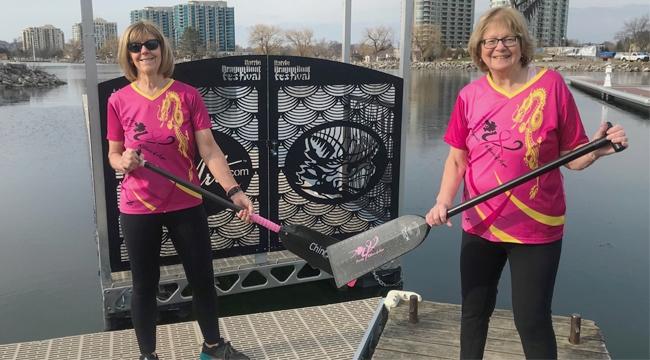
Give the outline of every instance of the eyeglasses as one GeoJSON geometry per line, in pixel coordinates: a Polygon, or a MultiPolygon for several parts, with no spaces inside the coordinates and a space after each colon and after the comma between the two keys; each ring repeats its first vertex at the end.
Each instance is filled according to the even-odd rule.
{"type": "Polygon", "coordinates": [[[492,49],[496,48],[500,40],[506,47],[513,47],[517,45],[519,40],[519,36],[508,36],[510,37],[500,38],[502,39],[494,38],[485,39],[481,40],[481,42],[486,49],[492,49]]]}
{"type": "Polygon", "coordinates": [[[133,42],[128,44],[127,46],[128,50],[132,53],[138,53],[141,51],[142,47],[143,46],[150,51],[152,51],[158,48],[161,42],[157,39],[151,39],[149,40],[148,40],[143,43],[133,42]]]}

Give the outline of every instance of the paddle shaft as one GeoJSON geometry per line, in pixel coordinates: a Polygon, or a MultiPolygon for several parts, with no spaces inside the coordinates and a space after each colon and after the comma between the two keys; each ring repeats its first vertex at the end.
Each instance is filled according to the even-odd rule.
{"type": "MultiPolygon", "coordinates": [[[[612,143],[604,137],[602,137],[587,144],[531,171],[524,175],[514,179],[475,197],[448,210],[447,215],[448,218],[460,213],[509,190],[524,183],[542,175],[554,169],[564,165],[597,149],[611,143],[615,150],[619,152],[625,149],[621,144],[616,144],[612,143]]],[[[611,128],[611,122],[607,125],[611,128]]]]}
{"type": "MultiPolygon", "coordinates": [[[[191,190],[234,211],[245,210],[239,206],[216,195],[192,183],[164,170],[144,160],[141,163],[142,166],[191,190]]],[[[277,224],[254,213],[251,213],[251,218],[254,222],[274,232],[278,233],[281,227],[277,224]]]]}

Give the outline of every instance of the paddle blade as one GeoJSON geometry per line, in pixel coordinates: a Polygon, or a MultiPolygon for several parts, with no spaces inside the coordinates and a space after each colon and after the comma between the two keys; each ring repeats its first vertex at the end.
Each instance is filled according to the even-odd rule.
{"type": "Polygon", "coordinates": [[[304,226],[298,225],[292,225],[290,226],[283,226],[279,232],[279,238],[286,249],[305,260],[312,266],[332,275],[332,268],[328,259],[328,255],[326,250],[328,246],[333,245],[340,241],[333,237],[321,233],[304,226]]]}
{"type": "Polygon", "coordinates": [[[416,215],[405,215],[357,235],[327,247],[327,252],[337,287],[341,287],[367,273],[393,260],[417,247],[426,237],[430,228],[423,217],[416,215]]]}

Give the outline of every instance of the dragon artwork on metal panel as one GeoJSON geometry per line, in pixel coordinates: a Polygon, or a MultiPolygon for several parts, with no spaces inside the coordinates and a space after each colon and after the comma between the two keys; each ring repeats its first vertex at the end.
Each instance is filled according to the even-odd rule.
{"type": "Polygon", "coordinates": [[[278,183],[279,199],[279,217],[282,222],[302,224],[327,235],[361,232],[391,219],[391,184],[393,180],[394,162],[400,159],[394,159],[396,90],[393,84],[350,84],[342,85],[286,86],[280,88],[278,96],[278,141],[278,164],[280,168],[278,183]]]}
{"type": "MultiPolygon", "coordinates": [[[[232,173],[245,190],[247,195],[252,198],[254,205],[259,192],[259,177],[257,171],[259,167],[259,150],[256,144],[258,133],[258,90],[251,86],[239,86],[235,87],[199,87],[198,89],[204,101],[212,123],[212,131],[216,141],[225,152],[232,173]]],[[[220,206],[208,201],[203,201],[208,215],[208,222],[213,250],[220,250],[243,246],[258,245],[260,241],[259,227],[239,221],[232,221],[236,216],[235,212],[229,211],[220,206]]],[[[201,159],[197,151],[195,162],[199,175],[201,186],[214,193],[225,198],[225,192],[212,176],[201,159]]],[[[166,228],[163,228],[163,233],[161,251],[161,257],[177,255],[166,228]]],[[[128,255],[123,241],[120,250],[122,261],[128,261],[128,255]]],[[[118,202],[119,200],[119,182],[118,184],[118,202]]]]}

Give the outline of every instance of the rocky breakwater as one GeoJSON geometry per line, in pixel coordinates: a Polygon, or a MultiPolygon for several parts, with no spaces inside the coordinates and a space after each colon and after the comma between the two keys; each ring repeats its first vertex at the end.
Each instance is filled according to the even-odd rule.
{"type": "MultiPolygon", "coordinates": [[[[561,72],[605,72],[608,62],[582,62],[560,61],[553,62],[551,61],[537,61],[532,64],[539,66],[543,66],[561,72]]],[[[476,71],[479,69],[470,61],[439,61],[434,62],[411,62],[411,69],[461,70],[476,71]]],[[[612,71],[617,72],[650,72],[650,65],[647,63],[612,63],[612,71]]],[[[368,63],[364,62],[356,62],[355,65],[361,66],[374,69],[399,69],[399,62],[395,61],[381,61],[368,63]]]]}
{"type": "Polygon", "coordinates": [[[66,84],[67,83],[59,79],[56,75],[50,74],[37,67],[28,67],[27,64],[21,63],[0,63],[0,88],[33,87],[52,87],[66,84]]]}

